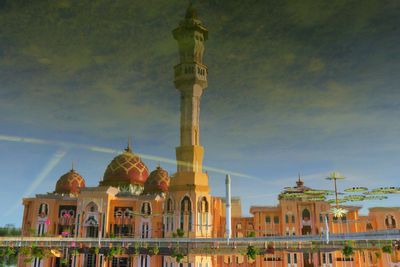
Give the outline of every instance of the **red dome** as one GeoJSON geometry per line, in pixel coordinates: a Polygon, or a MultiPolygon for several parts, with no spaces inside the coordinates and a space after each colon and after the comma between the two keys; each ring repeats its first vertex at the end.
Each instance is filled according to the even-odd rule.
{"type": "Polygon", "coordinates": [[[108,166],[104,174],[103,180],[100,185],[109,185],[114,186],[125,185],[130,184],[143,186],[149,176],[149,172],[145,164],[141,161],[140,157],[132,153],[129,147],[128,147],[125,152],[115,157],[112,161],[108,166]]]}
{"type": "Polygon", "coordinates": [[[152,171],[150,175],[145,184],[144,193],[150,192],[168,192],[168,188],[170,184],[170,179],[168,175],[167,171],[163,170],[159,165],[156,170],[152,171]]]}
{"type": "Polygon", "coordinates": [[[55,191],[55,193],[70,193],[75,194],[80,192],[79,187],[85,187],[85,182],[83,178],[77,173],[76,173],[74,169],[72,169],[67,173],[65,174],[60,177],[56,184],[55,191]]]}

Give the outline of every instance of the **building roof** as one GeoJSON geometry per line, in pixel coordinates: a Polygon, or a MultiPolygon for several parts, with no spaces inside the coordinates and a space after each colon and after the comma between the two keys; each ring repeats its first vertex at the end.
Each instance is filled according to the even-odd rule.
{"type": "Polygon", "coordinates": [[[250,209],[250,213],[254,214],[256,212],[269,212],[280,211],[280,207],[278,206],[251,206],[250,209]]]}
{"type": "Polygon", "coordinates": [[[400,212],[400,207],[371,207],[373,208],[369,208],[369,212],[400,212]]]}

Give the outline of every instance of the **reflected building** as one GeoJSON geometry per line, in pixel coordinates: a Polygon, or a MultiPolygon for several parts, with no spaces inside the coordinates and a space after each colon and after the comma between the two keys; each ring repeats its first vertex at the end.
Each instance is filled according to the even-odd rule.
{"type": "MultiPolygon", "coordinates": [[[[170,238],[180,235],[189,238],[225,237],[225,199],[209,195],[208,175],[202,168],[204,150],[200,143],[200,101],[203,91],[207,86],[207,68],[203,63],[204,43],[208,38],[208,31],[201,23],[193,6],[190,4],[183,19],[172,33],[178,44],[179,52],[179,63],[174,68],[174,83],[180,94],[180,145],[176,148],[177,172],[170,176],[161,166],[150,172],[140,157],[133,152],[129,142],[124,152],[112,159],[106,168],[101,182],[96,186],[87,186],[83,177],[73,168],[62,176],[56,183],[54,192],[23,199],[24,210],[22,228],[23,236],[47,236],[91,238],[170,238]]],[[[301,193],[311,188],[305,186],[299,177],[295,187],[286,188],[279,196],[279,204],[275,206],[254,206],[250,208],[251,217],[242,217],[240,199],[232,199],[232,237],[294,235],[324,235],[326,230],[324,219],[327,215],[329,229],[331,233],[345,233],[371,231],[385,229],[398,229],[400,214],[399,208],[372,208],[368,216],[358,216],[359,206],[345,206],[349,211],[346,216],[339,219],[327,214],[332,205],[325,201],[313,201],[299,197],[288,197],[284,193],[293,192],[301,193]]],[[[207,252],[186,256],[179,264],[175,257],[156,255],[151,256],[139,253],[119,256],[108,261],[101,253],[72,254],[64,250],[64,257],[35,258],[32,263],[24,263],[24,257],[20,257],[18,266],[104,266],[121,267],[136,266],[193,267],[234,266],[289,266],[296,267],[305,266],[396,266],[398,258],[396,255],[379,259],[372,253],[356,253],[353,257],[345,258],[338,252],[333,251],[324,253],[276,250],[273,244],[265,244],[265,254],[252,261],[240,252],[217,255],[207,252]]]]}

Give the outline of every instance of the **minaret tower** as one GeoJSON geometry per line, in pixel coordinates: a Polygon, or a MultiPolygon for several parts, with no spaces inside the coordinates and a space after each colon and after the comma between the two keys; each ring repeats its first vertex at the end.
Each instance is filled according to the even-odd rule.
{"type": "Polygon", "coordinates": [[[178,43],[180,63],[174,67],[174,82],[175,86],[180,92],[180,110],[181,114],[180,123],[180,146],[176,148],[176,157],[178,162],[177,169],[177,175],[171,182],[171,189],[180,191],[195,187],[197,191],[209,191],[207,174],[202,172],[202,164],[204,149],[199,143],[199,129],[200,99],[204,88],[207,88],[207,67],[201,63],[204,51],[204,41],[208,39],[208,31],[202,25],[192,4],[190,4],[186,12],[184,19],[180,22],[178,27],[172,32],[174,38],[178,43]]]}

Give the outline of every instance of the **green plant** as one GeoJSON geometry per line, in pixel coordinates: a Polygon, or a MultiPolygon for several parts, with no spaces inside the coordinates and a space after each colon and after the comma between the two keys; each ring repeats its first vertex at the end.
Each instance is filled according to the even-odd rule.
{"type": "Polygon", "coordinates": [[[60,260],[60,263],[65,264],[67,263],[67,258],[64,258],[60,260]]]}
{"type": "Polygon", "coordinates": [[[22,247],[19,249],[19,253],[24,256],[29,256],[31,253],[31,248],[29,247],[22,247]]]}
{"type": "Polygon", "coordinates": [[[178,228],[177,231],[177,236],[179,237],[183,237],[184,235],[184,231],[182,229],[178,228]]]}
{"type": "Polygon", "coordinates": [[[382,252],[390,254],[392,253],[392,246],[391,245],[387,245],[382,247],[382,252]]]}
{"type": "Polygon", "coordinates": [[[134,246],[135,250],[135,254],[138,255],[140,254],[140,243],[138,242],[136,242],[134,246]]]}
{"type": "Polygon", "coordinates": [[[149,252],[155,255],[157,255],[159,252],[159,248],[157,244],[156,243],[155,247],[149,249],[149,252]]]}
{"type": "Polygon", "coordinates": [[[251,259],[255,260],[258,253],[258,251],[253,247],[255,246],[250,246],[250,244],[247,248],[246,254],[248,258],[252,258],[251,259]]]}
{"type": "Polygon", "coordinates": [[[254,231],[248,231],[247,233],[247,237],[256,237],[256,235],[254,231]]]}
{"type": "Polygon", "coordinates": [[[31,255],[33,258],[37,258],[42,259],[45,257],[46,253],[46,252],[45,248],[41,247],[32,247],[31,251],[31,255]]]}
{"type": "Polygon", "coordinates": [[[33,262],[33,258],[26,258],[25,260],[24,258],[24,263],[29,264],[33,262]]]}
{"type": "Polygon", "coordinates": [[[173,239],[174,238],[178,237],[177,236],[177,235],[174,231],[172,234],[173,239]]]}
{"type": "Polygon", "coordinates": [[[29,227],[28,232],[32,234],[36,234],[36,229],[32,228],[30,228],[29,227]]]}
{"type": "Polygon", "coordinates": [[[14,249],[10,247],[7,247],[1,251],[0,256],[5,257],[9,257],[7,256],[14,255],[16,253],[15,249],[14,249]]]}
{"type": "Polygon", "coordinates": [[[110,238],[116,238],[115,234],[113,233],[111,233],[110,236],[110,238]]]}
{"type": "Polygon", "coordinates": [[[376,257],[379,259],[381,258],[382,254],[379,252],[375,252],[376,257]]]}
{"type": "Polygon", "coordinates": [[[117,255],[121,255],[124,254],[124,249],[120,247],[113,247],[109,249],[107,254],[106,255],[107,257],[111,259],[115,256],[117,255]]]}
{"type": "Polygon", "coordinates": [[[347,245],[342,249],[342,253],[345,257],[349,257],[354,254],[354,252],[353,247],[347,245]]]}
{"type": "Polygon", "coordinates": [[[72,250],[71,254],[75,256],[78,256],[79,255],[79,251],[75,249],[73,250],[72,250]]]}
{"type": "Polygon", "coordinates": [[[93,254],[97,255],[99,252],[99,248],[97,247],[93,247],[89,249],[89,254],[93,254]]]}
{"type": "Polygon", "coordinates": [[[184,260],[185,255],[184,257],[184,254],[180,253],[175,253],[175,252],[171,254],[171,257],[175,258],[176,262],[179,263],[180,263],[183,258],[184,260]]]}

